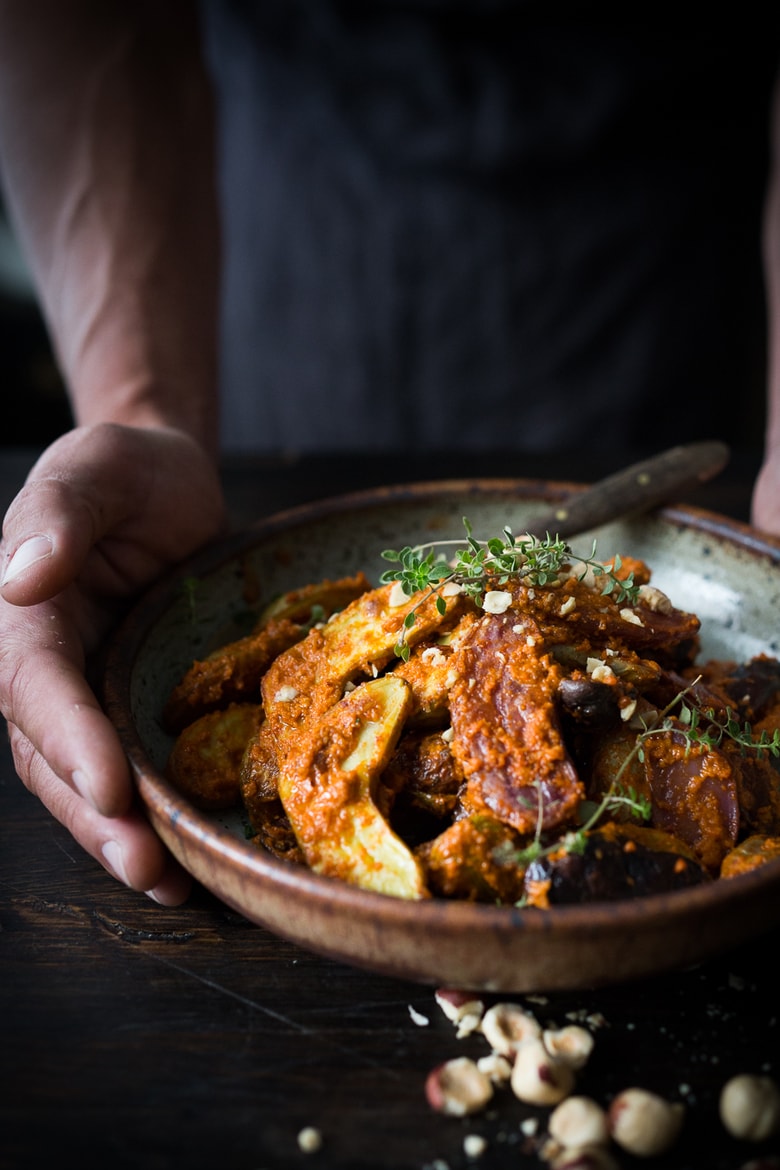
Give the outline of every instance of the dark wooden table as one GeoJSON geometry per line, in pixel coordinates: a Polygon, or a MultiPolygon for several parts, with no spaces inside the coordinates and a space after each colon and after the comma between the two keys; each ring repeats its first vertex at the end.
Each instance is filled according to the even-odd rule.
{"type": "MultiPolygon", "coordinates": [[[[460,1040],[436,1004],[431,989],[373,976],[306,953],[250,924],[198,887],[186,907],[167,910],[118,885],[68,837],[18,781],[5,743],[0,754],[0,1163],[4,1170],[58,1166],[254,1170],[293,1167],[400,1170],[529,1169],[543,1165],[522,1122],[547,1116],[500,1092],[489,1112],[464,1121],[436,1115],[426,1105],[423,1086],[428,1069],[452,1055],[483,1055],[488,1049],[478,1036],[460,1040]],[[323,1134],[320,1152],[302,1153],[296,1135],[310,1125],[323,1134]],[[477,1133],[488,1139],[481,1158],[466,1157],[464,1135],[477,1133]]],[[[718,1090],[729,1076],[742,1070],[780,1074],[779,932],[703,965],[637,985],[523,1001],[542,1019],[565,1024],[571,1015],[604,1019],[580,1089],[603,1102],[628,1084],[642,1085],[688,1105],[685,1130],[672,1154],[644,1164],[623,1156],[621,1165],[683,1170],[736,1170],[760,1155],[767,1167],[777,1150],[738,1143],[726,1135],[717,1117],[718,1090]]],[[[235,523],[317,496],[399,479],[441,478],[465,467],[443,458],[417,462],[384,458],[226,463],[225,480],[235,523]]],[[[617,467],[579,459],[474,458],[467,472],[588,481],[617,467]]],[[[719,481],[696,492],[692,501],[745,519],[756,458],[736,458],[719,481]]],[[[0,450],[0,503],[4,508],[20,485],[33,454],[0,450]]]]}

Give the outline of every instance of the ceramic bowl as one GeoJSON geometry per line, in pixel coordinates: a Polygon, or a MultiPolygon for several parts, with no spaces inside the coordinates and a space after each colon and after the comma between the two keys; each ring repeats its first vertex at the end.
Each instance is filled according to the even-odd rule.
{"type": "MultiPolygon", "coordinates": [[[[151,822],[171,851],[197,880],[246,918],[308,949],[357,966],[421,983],[498,992],[523,992],[592,987],[657,973],[701,960],[780,922],[780,862],[742,876],[682,891],[623,902],[557,907],[547,911],[443,901],[408,902],[362,890],[275,859],[247,842],[240,821],[199,812],[165,781],[163,771],[172,742],[159,723],[166,696],[191,662],[246,629],[246,616],[278,593],[319,579],[350,574],[362,568],[375,582],[385,565],[381,550],[434,538],[463,538],[462,516],[468,516],[477,534],[498,535],[506,524],[517,532],[576,485],[513,480],[404,485],[340,497],[281,513],[201,553],[145,595],[125,620],[109,648],[105,685],[106,708],[122,739],[151,822]]],[[[572,549],[589,554],[594,536],[602,559],[616,552],[642,557],[653,569],[653,580],[680,608],[696,612],[702,620],[702,657],[746,659],[759,652],[777,653],[780,639],[780,545],[738,523],[696,508],[670,507],[647,516],[625,519],[571,540],[572,549]]]]}

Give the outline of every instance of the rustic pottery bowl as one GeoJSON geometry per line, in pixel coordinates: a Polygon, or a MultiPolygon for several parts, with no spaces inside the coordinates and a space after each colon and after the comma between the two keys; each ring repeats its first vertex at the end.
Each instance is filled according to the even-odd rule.
{"type": "MultiPolygon", "coordinates": [[[[124,622],[110,648],[105,681],[106,707],[120,734],[152,825],[184,867],[216,896],[254,922],[313,951],[378,972],[423,983],[502,992],[521,992],[592,987],[657,973],[704,959],[780,922],[780,862],[742,876],[682,891],[623,902],[559,907],[546,911],[440,901],[408,902],[354,888],[277,860],[246,841],[241,821],[200,813],[165,781],[163,771],[172,742],[160,725],[165,698],[191,661],[246,630],[246,615],[282,591],[363,568],[375,582],[385,566],[380,551],[434,538],[462,538],[464,514],[478,535],[498,535],[506,524],[516,532],[575,488],[572,484],[493,480],[397,486],[328,500],[281,513],[201,553],[146,594],[124,622]]],[[[698,509],[670,506],[649,516],[628,518],[571,540],[574,550],[589,554],[594,535],[603,559],[617,552],[643,557],[653,569],[653,580],[681,608],[696,612],[702,620],[702,660],[712,657],[745,660],[758,652],[777,653],[780,640],[780,546],[746,526],[698,509]]]]}

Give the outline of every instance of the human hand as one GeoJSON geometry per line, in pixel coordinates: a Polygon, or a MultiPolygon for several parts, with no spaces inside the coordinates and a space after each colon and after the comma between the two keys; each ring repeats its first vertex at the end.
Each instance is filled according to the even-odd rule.
{"type": "Polygon", "coordinates": [[[769,450],[756,482],[753,494],[752,507],[752,521],[755,526],[770,534],[780,537],[780,449],[774,452],[769,450]]]}
{"type": "Polygon", "coordinates": [[[85,679],[86,665],[129,599],[162,572],[219,533],[225,516],[219,480],[211,459],[187,434],[171,429],[144,429],[102,424],[70,431],[44,453],[6,515],[0,547],[0,710],[7,720],[16,769],[25,784],[93,857],[118,879],[164,904],[177,905],[189,894],[189,879],[173,860],[134,803],[129,767],[117,736],[85,679]]]}

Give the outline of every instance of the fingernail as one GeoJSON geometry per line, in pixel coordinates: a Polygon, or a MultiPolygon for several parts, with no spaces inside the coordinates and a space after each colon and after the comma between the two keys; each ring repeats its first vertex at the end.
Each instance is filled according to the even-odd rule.
{"type": "Polygon", "coordinates": [[[112,840],[108,840],[103,845],[101,849],[104,858],[112,872],[126,885],[130,885],[127,875],[122,850],[116,841],[112,840]]]}
{"type": "Polygon", "coordinates": [[[95,807],[88,778],[82,770],[77,769],[72,772],[71,778],[73,786],[78,793],[94,808],[95,807]]]}
{"type": "Polygon", "coordinates": [[[4,586],[19,576],[32,565],[50,556],[53,550],[52,540],[46,535],[37,535],[29,538],[20,545],[7,563],[0,587],[4,586]]]}

